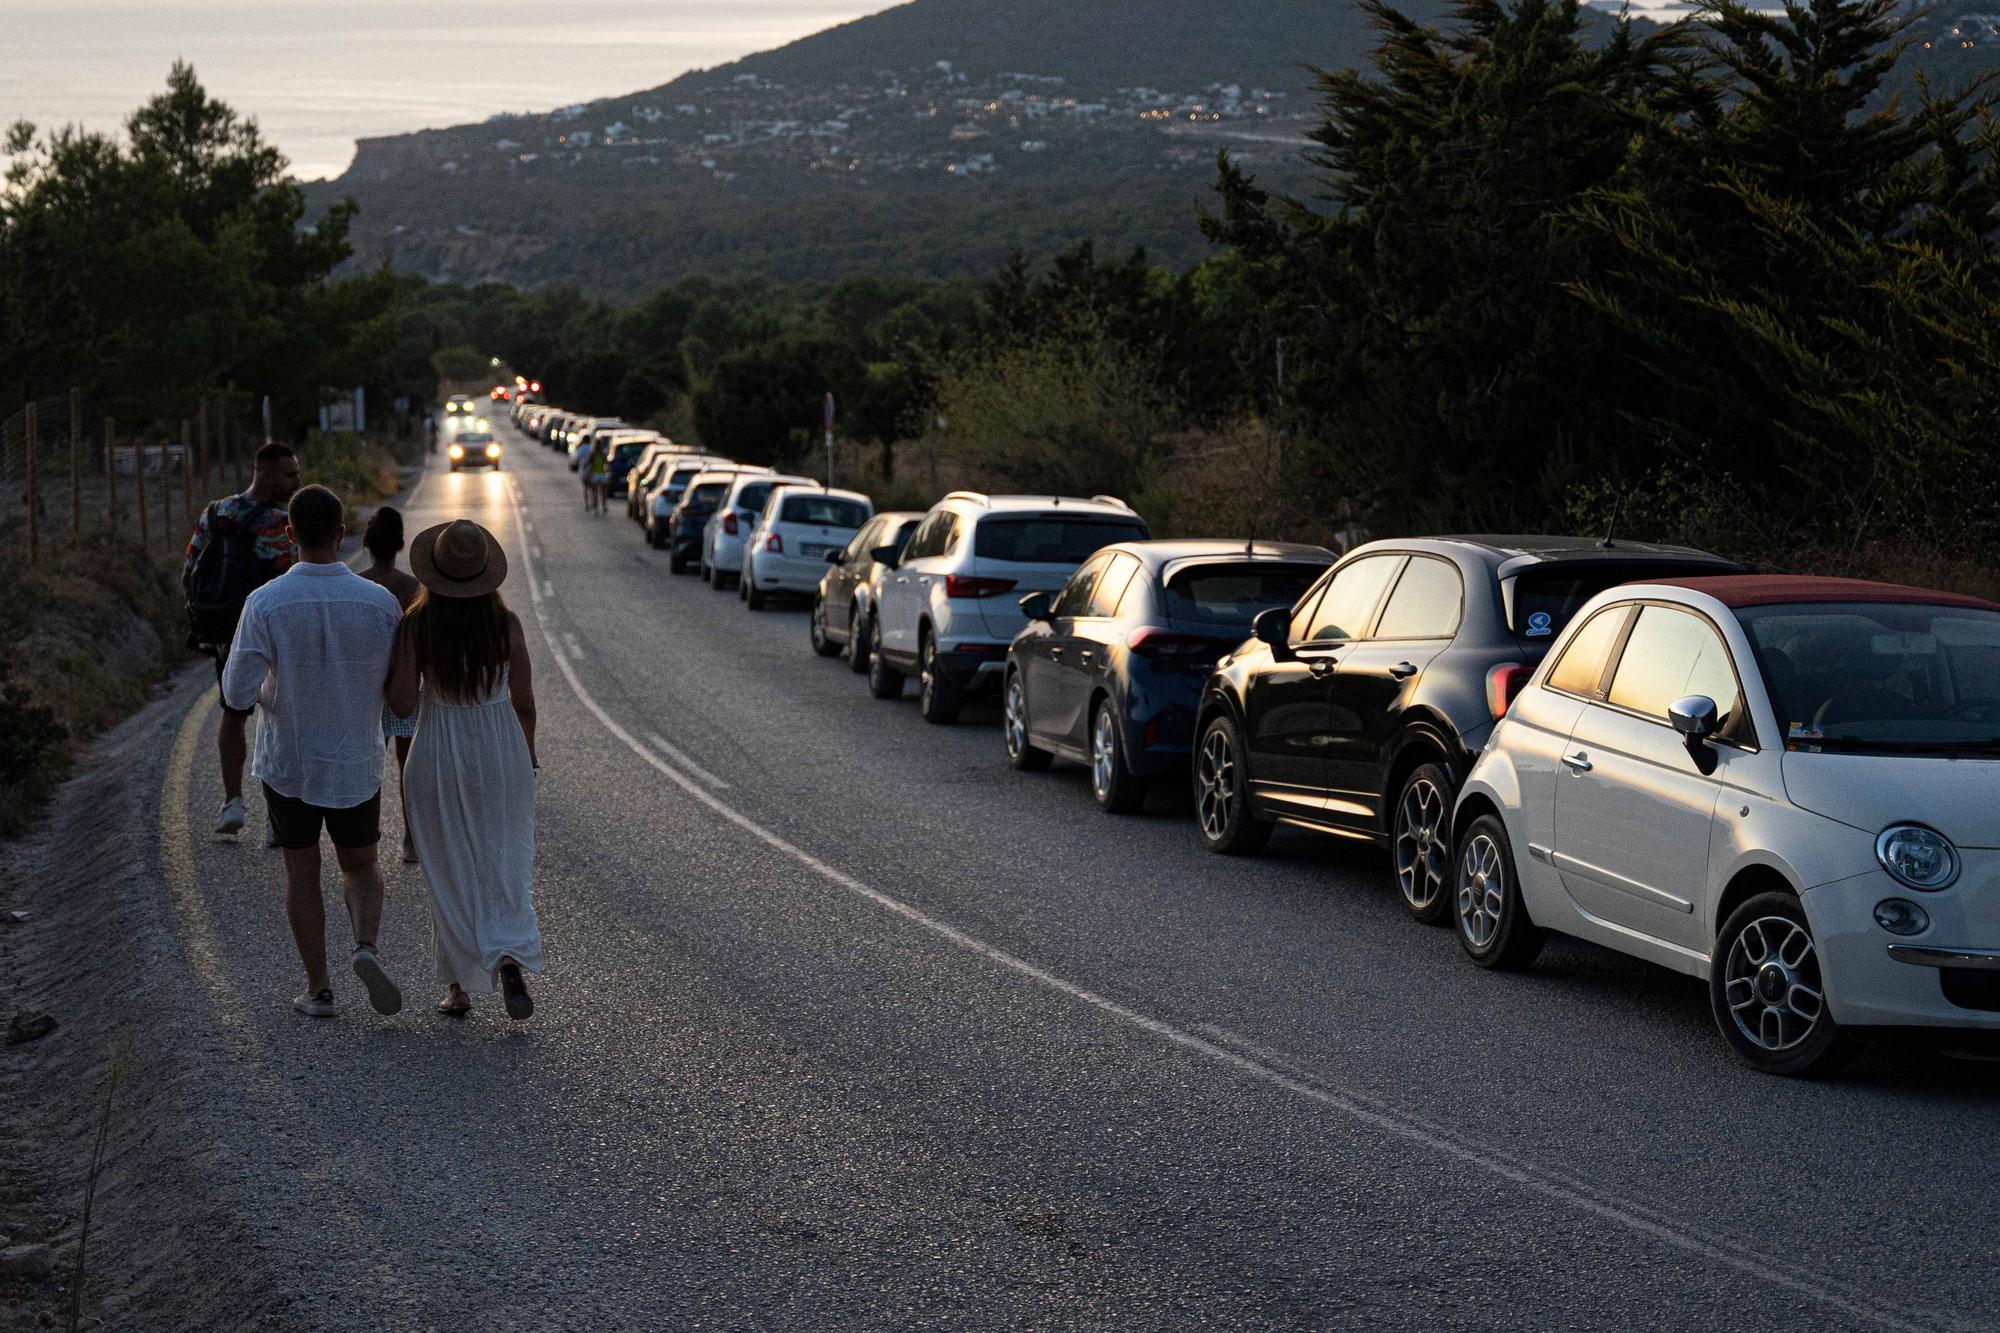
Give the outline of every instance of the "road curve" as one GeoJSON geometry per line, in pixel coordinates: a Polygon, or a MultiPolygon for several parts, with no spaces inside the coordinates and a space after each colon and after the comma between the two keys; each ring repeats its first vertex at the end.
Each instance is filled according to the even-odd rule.
{"type": "Polygon", "coordinates": [[[666,568],[622,514],[590,518],[558,457],[507,431],[508,471],[426,476],[405,508],[410,529],[469,515],[501,536],[513,565],[505,594],[528,623],[541,709],[538,899],[550,952],[533,1022],[512,1026],[490,1000],[463,1026],[433,1017],[429,940],[416,871],[393,865],[383,949],[409,1000],[399,1018],[378,1020],[350,982],[340,1020],[300,1020],[275,852],[211,842],[213,699],[188,714],[161,797],[162,854],[184,953],[231,1058],[212,1074],[257,1185],[244,1199],[261,1269],[297,1328],[995,1326],[1738,1327],[1992,1327],[2000,1201],[1988,1159],[2000,1125],[2000,1065],[1905,1044],[1875,1049],[1833,1083],[1782,1082],[1732,1064],[1695,985],[1586,945],[1556,944],[1526,976],[1491,976],[1465,964],[1450,935],[1407,923],[1376,857],[1284,832],[1264,857],[1230,861],[1202,852],[1178,792],[1137,818],[1100,815],[1080,769],[1011,773],[990,709],[937,729],[810,652],[797,610],[758,613],[666,568]]]}

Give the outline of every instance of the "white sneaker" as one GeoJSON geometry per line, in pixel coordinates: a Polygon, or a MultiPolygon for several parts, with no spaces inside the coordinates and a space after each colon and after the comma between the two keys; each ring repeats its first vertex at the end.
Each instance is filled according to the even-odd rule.
{"type": "Polygon", "coordinates": [[[245,801],[240,797],[224,800],[214,831],[218,836],[230,836],[240,834],[246,822],[245,801]]]}
{"type": "Polygon", "coordinates": [[[389,976],[374,951],[367,947],[358,947],[354,950],[352,964],[354,972],[367,989],[372,1006],[379,1015],[390,1016],[399,1012],[402,1002],[400,990],[389,976]]]}
{"type": "Polygon", "coordinates": [[[336,1016],[338,1012],[331,989],[326,989],[316,992],[305,992],[293,1000],[293,1007],[300,1013],[313,1018],[327,1018],[336,1016]]]}

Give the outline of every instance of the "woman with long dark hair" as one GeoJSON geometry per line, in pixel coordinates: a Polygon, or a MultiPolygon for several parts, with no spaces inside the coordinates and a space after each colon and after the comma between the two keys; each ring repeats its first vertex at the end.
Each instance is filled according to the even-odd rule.
{"type": "Polygon", "coordinates": [[[532,898],[536,761],[532,672],[522,625],[497,593],[506,573],[506,556],[490,533],[474,522],[460,520],[421,532],[411,546],[411,566],[423,590],[401,624],[387,692],[391,711],[420,718],[403,778],[410,831],[423,867],[440,979],[448,988],[438,1012],[458,1018],[470,1012],[473,990],[502,991],[509,1016],[525,1020],[534,1010],[522,973],[541,971],[542,946],[532,898]]]}

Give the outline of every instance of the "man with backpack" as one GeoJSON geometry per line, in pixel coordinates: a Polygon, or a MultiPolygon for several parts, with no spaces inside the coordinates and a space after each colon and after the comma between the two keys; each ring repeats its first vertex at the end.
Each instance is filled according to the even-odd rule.
{"type": "MultiPolygon", "coordinates": [[[[242,493],[214,501],[204,508],[188,546],[182,581],[190,622],[188,647],[214,658],[218,684],[246,601],[252,592],[286,571],[297,558],[288,529],[287,504],[301,485],[301,465],[292,447],[273,442],[257,450],[253,484],[242,493]]],[[[234,710],[224,703],[218,746],[225,798],[215,829],[217,835],[239,835],[246,818],[241,784],[247,756],[247,723],[252,710],[234,710]]]]}

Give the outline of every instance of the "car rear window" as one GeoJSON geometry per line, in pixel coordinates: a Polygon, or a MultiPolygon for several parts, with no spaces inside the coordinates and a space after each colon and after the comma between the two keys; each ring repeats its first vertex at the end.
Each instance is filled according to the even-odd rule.
{"type": "Polygon", "coordinates": [[[648,447],[644,442],[639,443],[623,444],[616,447],[615,461],[623,462],[629,459],[636,459],[648,447]]]}
{"type": "Polygon", "coordinates": [[[1078,565],[1104,546],[1148,537],[1144,524],[1135,520],[1110,520],[1040,516],[1031,518],[988,518],[977,525],[973,554],[980,559],[1006,562],[1078,565]]]}
{"type": "Polygon", "coordinates": [[[713,504],[719,500],[727,490],[730,482],[711,482],[694,487],[688,498],[691,503],[713,504]]]}
{"type": "Polygon", "coordinates": [[[849,528],[858,527],[869,519],[868,507],[855,501],[838,497],[815,495],[795,495],[784,498],[778,519],[782,522],[849,528]]]}
{"type": "Polygon", "coordinates": [[[735,507],[739,510],[761,511],[766,503],[771,491],[776,483],[770,482],[759,482],[745,485],[736,498],[735,507]]]}
{"type": "Polygon", "coordinates": [[[1258,613],[1269,608],[1294,604],[1324,571],[1325,565],[1290,565],[1238,562],[1192,567],[1175,572],[1164,589],[1163,608],[1172,621],[1248,625],[1258,613]]]}
{"type": "Polygon", "coordinates": [[[1599,592],[1628,583],[1675,577],[1718,573],[1716,565],[1680,565],[1664,562],[1658,564],[1631,562],[1588,567],[1580,569],[1558,567],[1524,572],[1515,579],[1511,629],[1516,636],[1545,645],[1560,634],[1578,610],[1599,592]]]}

